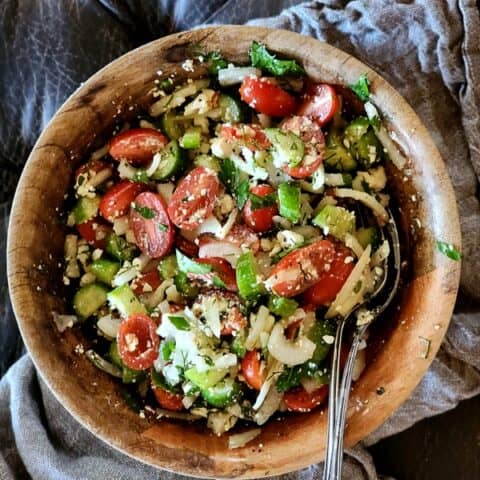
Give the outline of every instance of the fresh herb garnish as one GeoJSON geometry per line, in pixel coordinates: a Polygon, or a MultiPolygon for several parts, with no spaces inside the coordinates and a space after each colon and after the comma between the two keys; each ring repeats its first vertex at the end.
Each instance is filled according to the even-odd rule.
{"type": "Polygon", "coordinates": [[[242,209],[249,195],[249,181],[243,178],[241,173],[232,160],[226,158],[221,164],[221,168],[219,174],[219,179],[227,188],[230,193],[235,196],[239,209],[242,209]]]}
{"type": "Polygon", "coordinates": [[[228,63],[222,56],[219,51],[213,51],[206,54],[205,59],[209,64],[209,73],[212,75],[216,75],[220,69],[225,69],[228,65],[228,63]]]}
{"type": "Polygon", "coordinates": [[[460,261],[462,257],[462,255],[460,251],[451,244],[449,243],[437,240],[436,242],[436,246],[438,250],[449,258],[455,261],[460,261]]]}
{"type": "Polygon", "coordinates": [[[166,361],[170,360],[173,353],[174,353],[176,346],[175,340],[166,340],[161,343],[160,351],[161,351],[162,358],[165,362],[166,361]]]}
{"type": "Polygon", "coordinates": [[[140,206],[134,203],[133,205],[133,209],[139,213],[143,218],[148,219],[153,219],[155,216],[155,210],[145,206],[140,206]]]}
{"type": "Polygon", "coordinates": [[[370,96],[369,85],[369,81],[366,75],[361,75],[363,76],[360,76],[356,83],[353,84],[348,87],[364,102],[368,101],[368,100],[370,96]]]}
{"type": "Polygon", "coordinates": [[[255,41],[253,41],[250,48],[249,53],[252,66],[257,67],[267,72],[276,76],[289,75],[305,75],[305,69],[294,60],[282,60],[275,57],[275,55],[268,51],[265,45],[255,41]]]}
{"type": "Polygon", "coordinates": [[[187,331],[190,330],[190,326],[186,318],[181,316],[170,316],[168,317],[170,321],[173,324],[177,330],[187,331]]]}
{"type": "Polygon", "coordinates": [[[249,191],[248,197],[250,200],[250,205],[252,210],[260,209],[274,205],[277,201],[277,195],[275,191],[269,194],[262,196],[257,195],[249,191]]]}
{"type": "Polygon", "coordinates": [[[237,187],[235,191],[235,194],[238,206],[240,210],[243,209],[244,206],[249,196],[250,190],[249,180],[242,180],[237,187]]]}
{"type": "Polygon", "coordinates": [[[309,361],[303,364],[288,368],[280,375],[277,381],[276,387],[279,392],[284,392],[300,384],[300,382],[303,378],[308,379],[316,378],[320,383],[328,383],[328,377],[325,372],[325,370],[314,362],[309,361]]]}
{"type": "Polygon", "coordinates": [[[157,85],[159,89],[164,91],[167,93],[171,93],[169,92],[173,91],[174,84],[172,79],[171,78],[167,78],[160,81],[159,81],[157,85]]]}

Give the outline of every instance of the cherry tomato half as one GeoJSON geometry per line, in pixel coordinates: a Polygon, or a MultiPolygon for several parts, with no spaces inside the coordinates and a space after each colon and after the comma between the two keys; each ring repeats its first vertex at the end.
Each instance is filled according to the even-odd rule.
{"type": "Polygon", "coordinates": [[[121,133],[115,136],[111,141],[109,147],[109,153],[114,159],[119,161],[124,160],[136,165],[145,165],[152,161],[154,154],[162,150],[168,142],[168,138],[160,132],[154,129],[146,128],[135,128],[121,133]]]}
{"type": "Polygon", "coordinates": [[[270,147],[271,143],[259,125],[251,124],[235,124],[233,125],[222,125],[220,132],[220,135],[229,142],[235,142],[250,149],[251,151],[264,150],[270,147]]]}
{"type": "Polygon", "coordinates": [[[80,224],[76,224],[76,228],[81,237],[83,238],[91,245],[95,248],[99,248],[104,249],[106,237],[112,230],[110,226],[104,224],[103,220],[97,217],[80,224]]]}
{"type": "Polygon", "coordinates": [[[238,291],[236,280],[236,276],[235,271],[228,261],[222,258],[218,257],[210,257],[208,258],[200,258],[196,259],[196,262],[206,264],[212,266],[213,271],[205,275],[201,275],[202,278],[207,279],[211,279],[215,274],[225,285],[227,290],[234,292],[238,291]]]}
{"type": "Polygon", "coordinates": [[[157,268],[145,273],[133,280],[131,287],[136,295],[141,295],[147,293],[153,292],[159,287],[162,282],[160,275],[157,268]]]}
{"type": "Polygon", "coordinates": [[[307,89],[302,102],[296,113],[296,115],[309,117],[321,126],[323,126],[330,121],[338,109],[339,107],[339,100],[334,88],[327,84],[310,84],[307,89]]]}
{"type": "Polygon", "coordinates": [[[293,114],[297,107],[297,102],[295,98],[277,85],[270,79],[266,77],[259,78],[253,77],[246,77],[240,88],[241,99],[256,111],[267,115],[276,117],[287,116],[293,114]]]}
{"type": "Polygon", "coordinates": [[[256,350],[248,351],[243,358],[241,363],[241,367],[242,373],[247,383],[253,388],[257,390],[260,390],[263,383],[263,378],[259,352],[256,350]]]}
{"type": "Polygon", "coordinates": [[[178,233],[175,238],[175,245],[181,252],[190,257],[197,257],[199,248],[195,243],[187,239],[178,233]]]}
{"type": "Polygon", "coordinates": [[[157,325],[148,315],[136,314],[130,316],[121,323],[117,336],[117,341],[119,352],[123,362],[130,368],[138,370],[143,370],[151,367],[158,356],[159,344],[159,338],[156,332],[157,325]]]}
{"type": "Polygon", "coordinates": [[[307,246],[293,251],[280,260],[275,266],[267,280],[266,283],[275,294],[286,297],[292,297],[301,293],[319,281],[321,277],[330,267],[335,255],[335,247],[332,241],[324,239],[307,246]]]}
{"type": "Polygon", "coordinates": [[[90,177],[90,178],[94,175],[98,173],[103,170],[109,169],[112,170],[112,166],[106,162],[98,159],[93,159],[95,160],[90,160],[86,163],[82,165],[76,170],[75,175],[75,180],[81,175],[86,175],[90,177]]]}
{"type": "Polygon", "coordinates": [[[304,143],[305,149],[304,157],[301,163],[294,167],[290,167],[287,163],[282,169],[292,177],[300,179],[305,178],[312,175],[315,171],[322,163],[325,149],[325,141],[324,136],[319,125],[308,118],[304,116],[293,116],[282,122],[281,127],[283,130],[292,132],[299,136],[304,143]]]}
{"type": "Polygon", "coordinates": [[[295,412],[306,412],[310,411],[325,401],[328,395],[328,385],[324,385],[319,388],[310,393],[309,393],[302,387],[296,387],[288,391],[284,395],[283,400],[288,410],[295,412]]]}
{"type": "MultiPolygon", "coordinates": [[[[271,229],[274,224],[273,217],[278,215],[278,208],[276,204],[256,209],[252,209],[251,200],[248,198],[243,211],[243,217],[246,224],[256,232],[265,232],[271,229]]],[[[264,185],[253,186],[250,190],[252,193],[258,196],[263,197],[276,191],[269,185],[264,184],[264,185]]]]}
{"type": "Polygon", "coordinates": [[[237,332],[246,327],[248,323],[246,318],[240,311],[239,306],[229,306],[226,318],[222,320],[222,324],[221,335],[224,336],[232,335],[235,332],[237,332]]]}
{"type": "Polygon", "coordinates": [[[132,182],[128,180],[123,180],[118,183],[109,189],[102,198],[99,206],[100,214],[108,221],[112,222],[117,218],[125,215],[128,213],[131,204],[139,193],[145,190],[146,188],[145,184],[137,182],[132,182]]]}
{"type": "Polygon", "coordinates": [[[181,180],[171,198],[168,207],[168,213],[171,220],[177,227],[188,230],[193,230],[201,224],[213,211],[214,203],[219,191],[220,185],[217,175],[214,171],[204,167],[197,167],[181,180]]]}
{"type": "Polygon", "coordinates": [[[303,301],[307,304],[313,305],[316,307],[327,304],[333,301],[347,279],[354,267],[352,254],[349,249],[341,246],[337,246],[335,256],[331,264],[330,270],[322,275],[319,281],[312,286],[303,293],[303,301]]]}
{"type": "Polygon", "coordinates": [[[162,197],[158,194],[151,192],[143,192],[136,197],[130,212],[129,224],[133,231],[137,245],[143,253],[151,258],[161,258],[169,252],[173,243],[175,234],[174,228],[167,214],[167,208],[162,197]]]}
{"type": "Polygon", "coordinates": [[[161,407],[167,410],[174,411],[180,411],[184,409],[181,395],[170,392],[160,387],[152,387],[152,389],[157,401],[161,407]]]}

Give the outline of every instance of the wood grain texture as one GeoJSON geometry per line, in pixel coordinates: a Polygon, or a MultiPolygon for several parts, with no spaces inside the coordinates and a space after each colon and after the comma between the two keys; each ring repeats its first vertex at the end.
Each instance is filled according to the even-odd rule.
{"type": "Polygon", "coordinates": [[[366,72],[371,81],[374,101],[386,119],[389,128],[397,134],[409,156],[411,176],[392,171],[390,185],[394,197],[401,207],[402,223],[406,225],[405,239],[411,246],[411,280],[403,291],[399,310],[391,320],[395,325],[354,389],[350,404],[346,443],[351,446],[377,428],[409,395],[421,379],[436,353],[447,328],[454,304],[459,280],[460,266],[434,250],[434,239],[439,238],[460,246],[459,224],[453,191],[444,165],[430,136],[413,111],[395,90],[376,73],[352,57],[324,43],[290,32],[249,27],[223,26],[172,35],[130,52],[97,73],[70,97],[55,116],[39,139],[27,163],[18,186],[12,210],[8,241],[8,274],[11,297],[23,338],[39,372],[56,396],[80,423],[111,445],[129,455],[152,465],[193,476],[252,478],[283,473],[304,467],[323,458],[326,432],[326,412],[321,410],[305,415],[292,415],[265,425],[259,438],[243,449],[227,450],[227,438],[217,438],[199,425],[185,425],[164,420],[152,424],[127,409],[114,382],[97,370],[84,358],[73,353],[73,346],[84,341],[76,329],[61,336],[52,323],[51,310],[65,311],[64,289],[57,263],[63,254],[64,229],[58,222],[56,209],[61,207],[75,167],[84,155],[107,138],[118,118],[128,118],[152,102],[151,89],[158,70],[162,70],[165,77],[174,72],[179,83],[188,75],[181,67],[192,43],[200,43],[208,50],[219,50],[231,61],[246,62],[248,48],[252,40],[262,41],[275,51],[302,62],[310,76],[317,80],[349,85],[366,72]],[[430,351],[425,359],[425,344],[419,337],[432,339],[430,351]],[[415,218],[423,228],[408,229],[415,218]],[[376,393],[378,386],[385,389],[383,396],[376,393]],[[418,200],[412,202],[412,192],[418,200]]]}

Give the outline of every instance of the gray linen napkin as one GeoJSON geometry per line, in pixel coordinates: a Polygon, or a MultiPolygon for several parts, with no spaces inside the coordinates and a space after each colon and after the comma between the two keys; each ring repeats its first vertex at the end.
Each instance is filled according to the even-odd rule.
{"type": "MultiPolygon", "coordinates": [[[[373,1],[347,1],[331,0],[296,5],[275,17],[255,20],[248,23],[289,29],[324,40],[352,54],[370,65],[390,81],[407,99],[428,127],[447,164],[455,189],[461,217],[465,260],[462,271],[461,288],[454,316],[443,346],[426,375],[409,400],[381,427],[365,441],[366,445],[404,429],[421,419],[453,408],[461,400],[480,393],[480,305],[479,276],[480,212],[477,191],[480,172],[480,54],[479,46],[480,24],[478,9],[474,1],[461,0],[373,1]]],[[[179,479],[183,477],[153,469],[138,463],[108,447],[77,424],[53,397],[43,383],[38,381],[30,359],[25,355],[9,371],[0,384],[0,480],[17,478],[61,479],[146,478],[179,479]]],[[[252,1],[194,2],[180,2],[166,1],[137,12],[135,6],[119,7],[120,2],[102,2],[112,15],[122,19],[122,27],[133,30],[139,17],[156,34],[166,32],[164,11],[173,12],[169,19],[173,28],[185,28],[203,23],[244,23],[251,18],[279,12],[278,5],[289,6],[299,2],[256,2],[252,1]]],[[[344,474],[347,479],[378,479],[370,457],[361,444],[349,451],[344,474]]],[[[43,121],[50,116],[70,89],[64,85],[63,89],[50,89],[53,101],[40,103],[43,121]]],[[[282,479],[321,479],[321,466],[317,465],[282,479]]],[[[120,39],[120,51],[133,47],[114,27],[105,40],[120,39]]],[[[82,2],[77,2],[71,11],[70,23],[82,18],[82,2]]],[[[67,67],[74,69],[72,59],[65,59],[65,66],[56,66],[69,78],[83,78],[69,73],[67,67]]],[[[115,56],[111,47],[96,60],[104,62],[115,56]]],[[[7,10],[0,7],[0,23],[5,22],[7,10]]],[[[84,71],[89,72],[97,66],[91,65],[84,71]]]]}

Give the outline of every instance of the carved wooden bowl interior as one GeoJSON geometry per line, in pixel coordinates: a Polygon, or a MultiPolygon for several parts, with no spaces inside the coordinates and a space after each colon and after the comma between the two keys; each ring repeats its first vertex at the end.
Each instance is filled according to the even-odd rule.
{"type": "Polygon", "coordinates": [[[8,242],[8,275],[11,297],[23,338],[41,376],[64,406],[81,424],[110,445],[135,458],[151,465],[192,476],[249,478],[285,473],[323,460],[326,434],[326,412],[318,410],[308,414],[287,415],[283,420],[266,423],[259,437],[245,447],[233,450],[227,449],[227,438],[213,436],[205,426],[162,420],[153,423],[141,418],[125,405],[115,381],[89,363],[86,358],[73,352],[74,346],[83,341],[80,330],[73,329],[64,335],[59,334],[52,320],[52,310],[66,312],[65,294],[59,262],[63,257],[64,228],[57,217],[76,166],[86,154],[107,139],[117,121],[134,115],[152,102],[151,91],[158,69],[166,77],[174,71],[180,83],[188,74],[180,66],[190,55],[191,44],[201,44],[206,51],[220,50],[228,60],[240,63],[248,62],[247,52],[252,40],[260,41],[279,54],[298,59],[313,79],[349,85],[366,72],[371,82],[374,102],[380,109],[389,128],[398,136],[411,162],[407,175],[390,168],[390,190],[395,203],[400,206],[400,220],[403,230],[404,255],[408,257],[409,265],[398,306],[378,328],[376,345],[369,354],[369,364],[352,392],[346,438],[347,445],[353,445],[377,428],[404,402],[421,379],[434,357],[446,331],[456,298],[460,266],[438,252],[433,244],[437,238],[460,245],[459,223],[453,191],[444,165],[428,132],[402,97],[379,75],[351,56],[329,45],[291,32],[248,27],[224,26],[171,35],[130,52],[102,69],[73,94],[56,114],[34,147],[19,183],[12,210],[8,242]],[[427,356],[424,338],[432,342],[427,356]]]}

